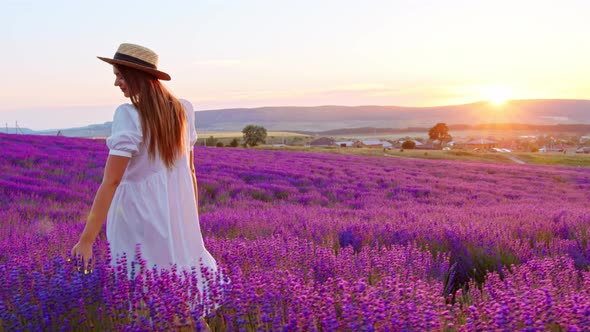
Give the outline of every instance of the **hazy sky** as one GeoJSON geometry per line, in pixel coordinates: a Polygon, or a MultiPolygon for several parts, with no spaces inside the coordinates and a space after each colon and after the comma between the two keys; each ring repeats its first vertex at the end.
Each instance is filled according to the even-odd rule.
{"type": "Polygon", "coordinates": [[[40,129],[71,127],[110,121],[116,106],[126,101],[118,88],[113,87],[114,77],[109,65],[98,60],[96,56],[112,56],[121,42],[130,42],[145,45],[160,54],[160,68],[173,76],[167,85],[179,96],[191,100],[196,110],[238,107],[297,105],[393,105],[426,106],[464,103],[491,98],[566,98],[587,99],[590,94],[590,1],[498,0],[382,0],[308,0],[286,1],[277,0],[109,1],[43,1],[3,0],[0,13],[0,30],[2,79],[0,83],[0,124],[40,129]]]}

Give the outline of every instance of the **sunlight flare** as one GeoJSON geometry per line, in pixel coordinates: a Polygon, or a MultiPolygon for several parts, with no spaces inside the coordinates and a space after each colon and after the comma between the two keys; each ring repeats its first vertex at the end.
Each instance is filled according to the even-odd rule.
{"type": "Polygon", "coordinates": [[[496,106],[501,106],[505,104],[511,97],[511,92],[508,88],[499,86],[493,86],[482,89],[482,95],[487,101],[496,106]]]}

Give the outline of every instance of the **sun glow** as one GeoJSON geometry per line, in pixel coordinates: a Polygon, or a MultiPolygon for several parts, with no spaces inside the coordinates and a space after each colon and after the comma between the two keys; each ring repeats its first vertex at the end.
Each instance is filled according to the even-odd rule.
{"type": "Polygon", "coordinates": [[[483,89],[482,94],[485,98],[488,101],[492,104],[496,106],[500,106],[506,103],[510,99],[511,95],[510,90],[506,88],[497,86],[489,87],[483,89]]]}

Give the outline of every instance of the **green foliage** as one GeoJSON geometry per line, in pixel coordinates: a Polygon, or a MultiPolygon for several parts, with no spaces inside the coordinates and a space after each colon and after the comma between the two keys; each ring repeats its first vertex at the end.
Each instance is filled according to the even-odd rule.
{"type": "Polygon", "coordinates": [[[262,191],[256,190],[254,190],[250,192],[250,196],[255,199],[258,200],[266,202],[270,202],[274,200],[273,196],[269,195],[269,194],[262,191]]]}
{"type": "Polygon", "coordinates": [[[556,165],[572,166],[585,167],[590,167],[590,155],[586,154],[566,154],[566,155],[558,153],[520,153],[516,156],[527,163],[533,164],[556,165]]]}
{"type": "Polygon", "coordinates": [[[450,151],[446,153],[457,156],[473,156],[473,153],[466,151],[450,151]]]}
{"type": "Polygon", "coordinates": [[[244,145],[247,146],[257,146],[257,145],[265,142],[267,135],[267,131],[265,127],[254,125],[247,125],[242,131],[243,135],[244,145]]]}
{"type": "Polygon", "coordinates": [[[199,191],[205,194],[206,195],[201,194],[200,197],[205,197],[210,199],[214,201],[217,195],[218,188],[213,185],[209,184],[204,183],[206,184],[200,184],[199,187],[199,191]]]}
{"type": "Polygon", "coordinates": [[[229,144],[228,146],[231,147],[238,147],[239,145],[239,143],[237,139],[235,137],[229,144]]]}
{"type": "Polygon", "coordinates": [[[208,146],[213,147],[211,146],[216,146],[217,140],[217,139],[213,137],[215,136],[211,136],[205,140],[205,145],[208,146]]]}
{"type": "Polygon", "coordinates": [[[223,142],[220,141],[216,143],[215,146],[218,147],[224,147],[224,146],[223,142]]]}
{"type": "MultiPolygon", "coordinates": [[[[459,289],[468,290],[471,282],[479,288],[483,287],[487,275],[492,272],[497,272],[502,280],[506,272],[509,271],[512,265],[517,265],[521,262],[516,255],[509,249],[500,247],[488,246],[470,242],[464,243],[455,239],[447,239],[440,243],[433,243],[432,247],[445,252],[450,252],[450,267],[443,280],[445,297],[452,294],[452,302],[455,302],[455,292],[459,289]]],[[[434,256],[436,251],[432,251],[434,256]]]]}
{"type": "Polygon", "coordinates": [[[416,143],[412,140],[407,140],[402,143],[402,149],[414,149],[416,145],[416,143]]]}

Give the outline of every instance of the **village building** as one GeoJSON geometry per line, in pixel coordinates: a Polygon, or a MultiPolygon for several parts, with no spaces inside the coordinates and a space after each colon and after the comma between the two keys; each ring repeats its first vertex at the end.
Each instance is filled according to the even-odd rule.
{"type": "Polygon", "coordinates": [[[481,138],[477,139],[473,139],[466,142],[461,143],[455,142],[454,146],[458,148],[468,149],[473,150],[477,149],[480,150],[487,150],[498,147],[498,142],[494,140],[488,139],[481,138]]]}
{"type": "Polygon", "coordinates": [[[389,142],[385,141],[373,140],[365,140],[361,141],[363,147],[374,148],[383,148],[390,149],[394,146],[389,142]]]}
{"type": "Polygon", "coordinates": [[[383,145],[383,148],[387,149],[391,149],[393,146],[393,144],[389,142],[385,141],[382,141],[383,145]]]}
{"type": "Polygon", "coordinates": [[[354,143],[354,141],[336,141],[335,144],[339,147],[353,147],[354,143]]]}
{"type": "Polygon", "coordinates": [[[314,147],[324,147],[335,146],[336,141],[332,138],[326,137],[321,137],[309,143],[309,146],[314,147]]]}
{"type": "Polygon", "coordinates": [[[541,153],[550,152],[562,152],[566,151],[568,147],[567,145],[559,144],[557,145],[544,146],[540,148],[539,148],[538,152],[543,152],[541,153]]]}

